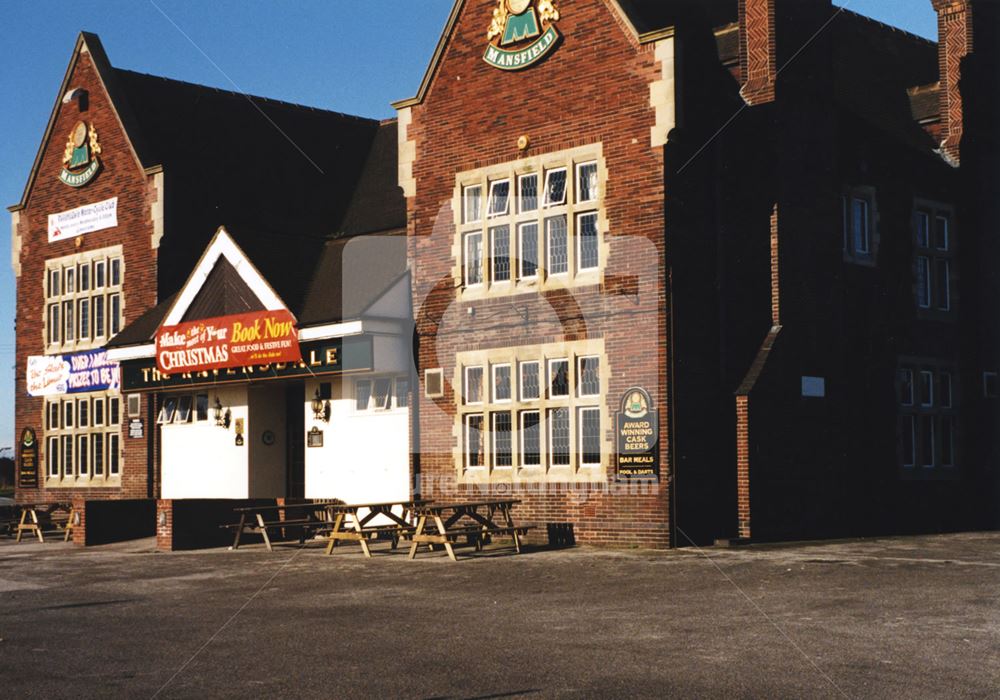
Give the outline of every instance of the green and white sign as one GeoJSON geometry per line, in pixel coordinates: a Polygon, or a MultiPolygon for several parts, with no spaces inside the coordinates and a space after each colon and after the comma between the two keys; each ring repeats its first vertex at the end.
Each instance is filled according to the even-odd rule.
{"type": "Polygon", "coordinates": [[[561,17],[552,0],[499,0],[499,6],[495,8],[488,34],[489,44],[483,58],[490,65],[501,70],[512,71],[523,69],[536,63],[551,52],[561,37],[554,24],[561,17]]]}

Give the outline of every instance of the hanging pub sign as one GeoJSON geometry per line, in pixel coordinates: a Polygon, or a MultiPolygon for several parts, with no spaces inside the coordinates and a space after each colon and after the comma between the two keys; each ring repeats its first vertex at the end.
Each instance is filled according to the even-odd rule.
{"type": "Polygon", "coordinates": [[[634,387],[624,394],[619,411],[616,416],[616,434],[617,438],[616,465],[617,478],[621,481],[644,480],[657,480],[659,476],[658,421],[658,411],[651,408],[652,402],[648,393],[642,388],[634,387]]]}
{"type": "Polygon", "coordinates": [[[36,488],[38,484],[38,445],[35,432],[32,428],[27,427],[22,430],[19,446],[18,457],[18,484],[20,488],[36,488]]]}
{"type": "Polygon", "coordinates": [[[490,65],[501,70],[514,71],[529,67],[543,58],[555,48],[561,36],[554,24],[561,19],[553,0],[499,0],[498,6],[494,9],[490,26],[487,33],[489,44],[483,58],[490,65]]]}
{"type": "Polygon", "coordinates": [[[161,373],[168,374],[205,371],[277,363],[299,362],[302,358],[299,346],[294,316],[286,310],[256,312],[199,320],[172,326],[162,326],[156,334],[156,367],[161,373]]]}
{"type": "Polygon", "coordinates": [[[312,377],[350,372],[371,371],[374,366],[373,339],[369,334],[301,343],[301,360],[293,362],[276,362],[231,368],[164,373],[158,369],[153,359],[130,360],[122,362],[122,386],[124,391],[143,391],[171,388],[189,388],[274,379],[312,377]]]}
{"type": "Polygon", "coordinates": [[[96,175],[100,167],[100,162],[97,157],[102,151],[98,138],[97,132],[93,124],[88,125],[81,120],[74,127],[70,134],[64,151],[63,166],[59,177],[63,183],[72,187],[82,187],[91,181],[96,175]]]}
{"type": "Polygon", "coordinates": [[[92,351],[66,355],[28,356],[27,360],[26,383],[27,393],[34,397],[98,391],[117,391],[120,386],[120,368],[119,363],[109,360],[105,350],[92,351]]]}

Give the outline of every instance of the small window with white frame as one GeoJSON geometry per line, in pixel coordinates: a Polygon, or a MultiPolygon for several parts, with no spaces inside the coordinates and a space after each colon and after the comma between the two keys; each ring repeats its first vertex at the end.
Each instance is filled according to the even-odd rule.
{"type": "Polygon", "coordinates": [[[478,231],[465,234],[464,239],[464,257],[465,278],[464,282],[466,287],[473,287],[483,284],[483,233],[478,231]]]}
{"type": "Polygon", "coordinates": [[[842,197],[843,252],[846,260],[870,264],[874,257],[875,221],[874,190],[869,187],[859,187],[848,190],[842,197]]]}
{"type": "Polygon", "coordinates": [[[491,182],[490,185],[488,205],[488,216],[491,217],[503,216],[509,214],[510,204],[510,179],[505,179],[491,182]]]}
{"type": "Polygon", "coordinates": [[[464,387],[464,391],[465,403],[471,405],[482,404],[484,401],[483,391],[484,383],[484,368],[481,366],[470,366],[465,368],[464,387]]]}
{"type": "Polygon", "coordinates": [[[538,173],[529,173],[518,176],[518,212],[523,213],[537,211],[538,207],[538,173]]]}
{"type": "Polygon", "coordinates": [[[600,395],[600,361],[598,356],[583,356],[578,358],[577,375],[578,390],[581,397],[591,397],[600,395]]]}
{"type": "Polygon", "coordinates": [[[493,376],[493,401],[496,403],[506,403],[512,400],[511,364],[494,364],[491,368],[493,376]]]}
{"type": "Polygon", "coordinates": [[[913,223],[914,233],[914,285],[916,304],[920,311],[948,312],[952,310],[953,302],[952,289],[955,263],[953,249],[952,215],[949,207],[921,202],[915,206],[913,223]]]}
{"type": "Polygon", "coordinates": [[[567,185],[567,172],[566,168],[556,168],[546,171],[545,176],[544,206],[549,207],[562,205],[566,203],[567,185]]]}
{"type": "Polygon", "coordinates": [[[464,437],[466,469],[480,469],[486,466],[484,451],[485,447],[483,435],[483,414],[470,414],[465,417],[464,437]]]}
{"type": "Polygon", "coordinates": [[[376,410],[383,411],[391,409],[392,391],[392,378],[377,378],[374,383],[374,390],[372,398],[372,407],[376,410]]]}
{"type": "Polygon", "coordinates": [[[520,411],[519,436],[519,463],[522,468],[541,467],[540,414],[539,410],[520,411]]]}
{"type": "Polygon", "coordinates": [[[157,423],[163,425],[172,423],[177,409],[178,399],[176,396],[169,396],[164,399],[158,416],[157,423]]]}
{"type": "Polygon", "coordinates": [[[577,245],[577,266],[579,271],[597,270],[599,266],[599,245],[598,216],[596,211],[577,215],[576,237],[577,245]]]}
{"type": "Polygon", "coordinates": [[[601,467],[601,448],[600,409],[596,407],[585,407],[578,410],[578,439],[579,443],[578,452],[580,456],[580,463],[582,467],[601,467]]]}
{"type": "Polygon", "coordinates": [[[931,478],[949,473],[957,465],[958,411],[954,370],[950,367],[928,360],[906,360],[897,371],[897,393],[899,405],[898,450],[903,476],[909,478],[931,478]]]}
{"type": "Polygon", "coordinates": [[[174,418],[174,423],[189,423],[191,420],[192,398],[191,396],[179,396],[176,412],[174,418]]]}
{"type": "Polygon", "coordinates": [[[548,394],[550,398],[557,398],[568,397],[570,392],[569,371],[569,360],[564,358],[549,360],[548,367],[548,380],[549,390],[548,394]]]}
{"type": "Polygon", "coordinates": [[[372,381],[369,379],[360,379],[355,381],[354,385],[355,391],[355,411],[368,411],[372,392],[372,381]]]}
{"type": "Polygon", "coordinates": [[[540,398],[540,361],[521,361],[519,365],[520,379],[520,397],[522,401],[534,401],[540,398]]]}
{"type": "Polygon", "coordinates": [[[513,436],[512,415],[510,411],[503,411],[490,413],[491,419],[492,465],[494,469],[510,469],[513,465],[513,436]]]}
{"type": "Polygon", "coordinates": [[[596,160],[591,162],[581,163],[577,165],[577,179],[576,200],[578,203],[593,202],[597,200],[599,196],[599,183],[597,170],[598,166],[596,160]]]}
{"type": "Polygon", "coordinates": [[[523,280],[538,279],[538,224],[536,220],[519,224],[518,228],[519,272],[519,278],[523,280]]]}
{"type": "Polygon", "coordinates": [[[482,185],[470,185],[463,188],[463,222],[467,224],[477,223],[482,220],[482,185]]]}
{"type": "Polygon", "coordinates": [[[995,371],[987,371],[983,373],[983,397],[989,399],[995,399],[1000,397],[1000,375],[995,371]]]}
{"type": "Polygon", "coordinates": [[[493,283],[508,283],[512,280],[510,226],[505,225],[490,228],[491,254],[491,279],[493,283]]]}
{"type": "Polygon", "coordinates": [[[566,275],[569,271],[567,219],[565,215],[545,218],[546,248],[546,270],[550,276],[566,275]]]}

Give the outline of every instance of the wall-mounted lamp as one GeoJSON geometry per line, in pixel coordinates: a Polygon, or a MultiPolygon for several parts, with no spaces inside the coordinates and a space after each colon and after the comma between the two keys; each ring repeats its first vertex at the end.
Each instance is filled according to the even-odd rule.
{"type": "Polygon", "coordinates": [[[167,524],[167,516],[166,512],[161,510],[158,514],[157,518],[157,522],[158,526],[162,527],[167,524]]]}
{"type": "Polygon", "coordinates": [[[75,526],[79,526],[81,523],[81,517],[79,512],[74,512],[73,515],[73,520],[72,524],[75,526]]]}
{"type": "Polygon", "coordinates": [[[227,408],[224,409],[218,396],[215,397],[214,414],[216,425],[228,429],[231,422],[231,411],[227,408]]]}
{"type": "Polygon", "coordinates": [[[331,407],[329,401],[322,398],[319,388],[317,388],[315,392],[314,397],[311,403],[314,419],[329,422],[331,413],[331,407]]]}

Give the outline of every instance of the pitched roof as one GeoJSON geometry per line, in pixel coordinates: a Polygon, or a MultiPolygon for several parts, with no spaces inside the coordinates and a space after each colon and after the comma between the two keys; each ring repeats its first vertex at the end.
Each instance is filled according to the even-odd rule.
{"type": "MultiPolygon", "coordinates": [[[[358,319],[407,273],[405,232],[346,237],[331,240],[299,239],[288,245],[276,245],[275,234],[259,231],[226,229],[227,233],[297,319],[299,327],[358,319]]],[[[182,320],[187,321],[262,309],[260,301],[225,257],[219,257],[185,312],[182,320]]],[[[171,312],[177,299],[176,294],[130,323],[107,344],[110,349],[152,342],[157,330],[171,312]]],[[[287,237],[281,236],[280,244],[289,243],[287,237]]]]}
{"type": "Polygon", "coordinates": [[[313,273],[307,294],[297,315],[300,325],[318,324],[358,318],[407,272],[407,239],[404,231],[396,234],[374,235],[340,239],[327,242],[313,273]]]}

